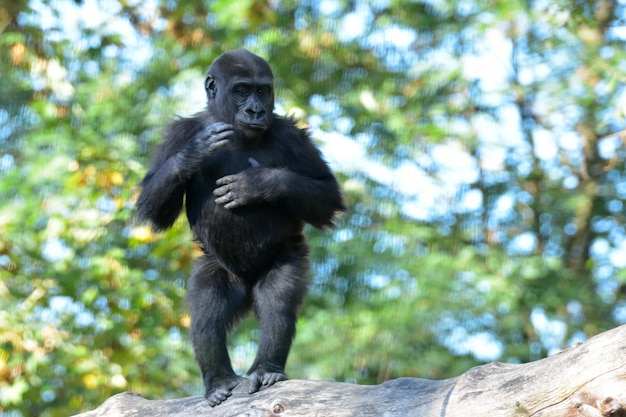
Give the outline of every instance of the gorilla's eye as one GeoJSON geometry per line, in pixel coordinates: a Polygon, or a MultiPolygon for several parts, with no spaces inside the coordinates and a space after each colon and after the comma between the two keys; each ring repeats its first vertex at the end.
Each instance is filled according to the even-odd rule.
{"type": "Polygon", "coordinates": [[[246,97],[250,92],[250,87],[245,85],[239,85],[235,87],[234,91],[235,95],[242,97],[246,97]]]}

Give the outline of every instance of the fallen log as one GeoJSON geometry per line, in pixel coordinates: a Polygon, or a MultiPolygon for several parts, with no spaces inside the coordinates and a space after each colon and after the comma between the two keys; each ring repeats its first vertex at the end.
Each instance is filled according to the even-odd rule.
{"type": "Polygon", "coordinates": [[[83,417],[118,416],[122,417],[167,416],[173,417],[218,416],[278,417],[287,416],[347,416],[496,417],[626,417],[626,324],[593,337],[584,343],[548,358],[525,364],[506,364],[496,362],[474,368],[455,378],[437,381],[414,378],[402,378],[391,380],[379,385],[369,386],[345,383],[291,380],[278,383],[253,395],[247,394],[245,384],[238,386],[228,400],[212,409],[202,396],[168,400],[148,400],[135,393],[124,393],[113,396],[96,409],[76,416],[83,417]]]}

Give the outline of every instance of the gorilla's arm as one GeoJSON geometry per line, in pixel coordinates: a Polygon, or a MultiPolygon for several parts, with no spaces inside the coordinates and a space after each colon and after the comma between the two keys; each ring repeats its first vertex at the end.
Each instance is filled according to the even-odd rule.
{"type": "Polygon", "coordinates": [[[180,181],[179,168],[176,158],[172,157],[166,159],[164,163],[151,169],[142,181],[142,190],[137,202],[137,214],[140,221],[149,221],[155,230],[163,230],[169,228],[174,222],[182,209],[184,190],[185,192],[185,183],[180,181]]]}
{"type": "Polygon", "coordinates": [[[339,185],[332,174],[324,175],[314,178],[301,175],[293,172],[285,176],[285,189],[284,200],[288,208],[295,216],[320,229],[333,225],[333,220],[337,213],[345,211],[345,205],[342,198],[339,185]]]}
{"type": "Polygon", "coordinates": [[[169,125],[165,133],[165,140],[152,164],[151,168],[142,181],[142,190],[137,202],[137,213],[140,220],[151,222],[155,229],[162,230],[169,228],[174,222],[182,210],[183,198],[187,182],[200,167],[205,158],[228,143],[228,139],[233,133],[232,126],[224,123],[216,123],[204,128],[198,118],[183,118],[175,121],[169,125]]]}

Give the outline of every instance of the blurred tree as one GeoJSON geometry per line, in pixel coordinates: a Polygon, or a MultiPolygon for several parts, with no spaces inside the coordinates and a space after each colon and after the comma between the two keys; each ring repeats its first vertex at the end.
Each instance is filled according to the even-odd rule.
{"type": "MultiPolygon", "coordinates": [[[[626,321],[626,266],[624,142],[626,98],[625,3],[614,1],[432,1],[168,2],[21,0],[0,3],[0,70],[4,77],[0,89],[0,409],[5,416],[62,416],[93,407],[115,392],[132,389],[152,398],[200,394],[201,383],[187,338],[187,318],[182,297],[194,250],[184,220],[158,239],[132,220],[132,205],[152,147],[158,143],[160,128],[174,114],[189,114],[203,107],[202,74],[211,61],[224,50],[246,47],[268,58],[277,76],[279,112],[294,114],[309,126],[341,178],[350,209],[331,233],[308,233],[314,249],[311,294],[304,309],[288,366],[290,377],[374,383],[398,376],[450,377],[486,360],[528,362],[626,321]]],[[[243,371],[251,362],[258,334],[253,320],[247,320],[233,337],[233,359],[243,371]]]]}

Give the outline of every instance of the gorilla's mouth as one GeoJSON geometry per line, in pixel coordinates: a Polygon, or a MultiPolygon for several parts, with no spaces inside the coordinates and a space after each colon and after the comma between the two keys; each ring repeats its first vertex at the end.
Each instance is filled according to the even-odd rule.
{"type": "Polygon", "coordinates": [[[243,128],[257,131],[260,130],[265,130],[266,126],[265,124],[249,123],[243,123],[242,126],[243,128]]]}

